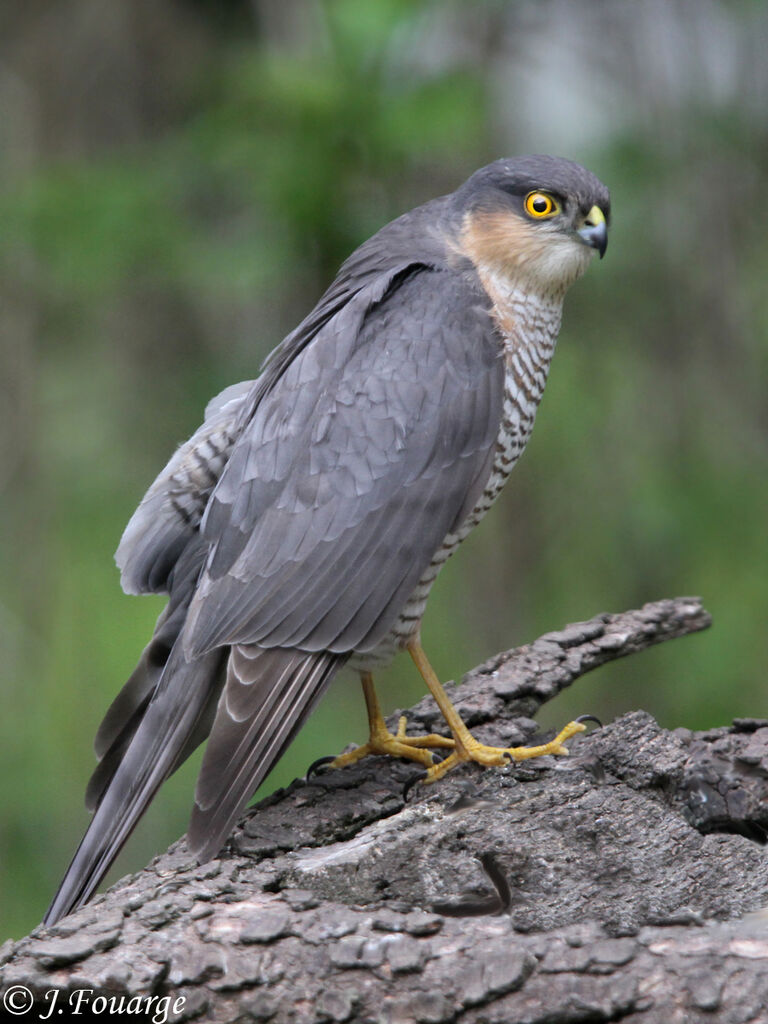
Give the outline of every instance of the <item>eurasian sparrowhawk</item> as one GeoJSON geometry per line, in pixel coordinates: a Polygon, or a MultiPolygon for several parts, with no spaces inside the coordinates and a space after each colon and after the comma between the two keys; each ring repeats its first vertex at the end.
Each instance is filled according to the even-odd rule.
{"type": "Polygon", "coordinates": [[[203,425],[171,458],[128,524],[116,556],[128,593],[168,593],[169,600],[136,669],[108,711],[95,739],[99,764],[87,788],[87,805],[95,813],[46,917],[51,924],[89,898],[163,781],[208,736],[187,840],[200,861],[217,854],[240,811],[298,731],[337,671],[347,662],[361,674],[370,722],[370,742],[336,761],[342,765],[367,752],[389,752],[424,763],[432,781],[463,760],[492,764],[565,749],[561,744],[583,726],[572,723],[544,747],[499,749],[477,743],[452,707],[418,643],[420,624],[430,589],[442,565],[491,506],[530,436],[559,330],[564,293],[606,246],[610,194],[594,174],[565,159],[535,156],[499,160],[475,173],[456,191],[412,210],[382,228],[350,256],[314,309],[270,355],[258,379],[231,386],[208,404],[203,425]],[[371,672],[400,649],[409,650],[445,717],[453,738],[388,734],[378,707],[371,672]],[[446,759],[434,766],[428,747],[452,747],[446,759]]]}

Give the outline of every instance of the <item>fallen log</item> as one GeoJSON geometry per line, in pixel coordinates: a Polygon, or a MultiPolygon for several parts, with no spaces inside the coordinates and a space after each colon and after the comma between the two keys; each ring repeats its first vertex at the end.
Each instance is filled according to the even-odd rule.
{"type": "MultiPolygon", "coordinates": [[[[768,862],[762,844],[768,832],[768,721],[745,719],[709,732],[664,731],[645,712],[633,712],[578,739],[569,758],[544,758],[490,770],[465,765],[434,786],[405,789],[417,766],[372,757],[351,768],[295,782],[247,811],[220,858],[200,866],[190,859],[183,838],[141,872],[122,881],[56,926],[0,947],[0,994],[22,985],[42,1016],[80,1001],[80,1020],[98,998],[125,1000],[111,1009],[137,1011],[127,1000],[153,997],[145,1019],[296,1022],[528,1022],[534,1024],[623,1021],[631,1024],[768,1022],[768,1018],[768,862]]],[[[534,741],[536,710],[585,673],[607,661],[707,627],[710,619],[696,598],[659,601],[623,614],[598,616],[489,659],[450,692],[474,734],[485,742],[508,745],[534,741]]],[[[427,698],[408,711],[409,733],[440,729],[439,714],[427,698]]]]}

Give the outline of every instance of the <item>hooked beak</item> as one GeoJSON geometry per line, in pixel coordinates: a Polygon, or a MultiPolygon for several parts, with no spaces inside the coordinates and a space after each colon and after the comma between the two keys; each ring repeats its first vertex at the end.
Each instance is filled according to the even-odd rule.
{"type": "Polygon", "coordinates": [[[597,250],[602,259],[607,248],[608,237],[607,232],[607,225],[604,212],[595,204],[587,215],[582,226],[577,232],[582,241],[587,245],[597,250]]]}

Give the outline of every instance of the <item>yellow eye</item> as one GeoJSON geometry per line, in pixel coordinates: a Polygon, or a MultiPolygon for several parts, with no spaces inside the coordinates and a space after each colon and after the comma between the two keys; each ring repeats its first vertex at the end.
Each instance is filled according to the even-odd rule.
{"type": "Polygon", "coordinates": [[[525,211],[532,217],[536,219],[541,219],[553,216],[560,212],[560,207],[557,201],[550,195],[546,193],[538,191],[533,191],[526,196],[524,203],[525,211]]]}

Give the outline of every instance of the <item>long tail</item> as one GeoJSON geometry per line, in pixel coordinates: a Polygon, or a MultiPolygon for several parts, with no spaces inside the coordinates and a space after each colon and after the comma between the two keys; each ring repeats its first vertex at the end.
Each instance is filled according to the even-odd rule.
{"type": "MultiPolygon", "coordinates": [[[[214,702],[219,693],[226,647],[187,663],[180,640],[172,648],[153,692],[146,692],[149,685],[141,674],[134,674],[125,689],[121,715],[108,716],[99,735],[105,756],[88,789],[95,813],[43,921],[51,925],[87,901],[101,881],[151,801],[160,785],[208,733],[214,702]]],[[[230,651],[225,683],[201,769],[189,832],[190,848],[201,862],[217,854],[244,805],[293,739],[346,657],[327,653],[310,654],[293,650],[237,646],[230,651]]]]}
{"type": "Polygon", "coordinates": [[[94,816],[43,920],[51,925],[89,899],[116,857],[161,784],[189,751],[192,739],[199,735],[201,722],[211,701],[211,692],[216,690],[226,649],[218,649],[192,662],[185,661],[180,642],[174,644],[155,689],[143,707],[139,707],[121,743],[118,738],[107,776],[89,793],[97,806],[94,816]]]}
{"type": "Polygon", "coordinates": [[[314,654],[282,648],[265,649],[252,645],[239,645],[232,648],[227,668],[227,677],[201,767],[188,834],[190,847],[201,862],[215,856],[247,801],[290,743],[347,657],[323,652],[314,654]]]}

